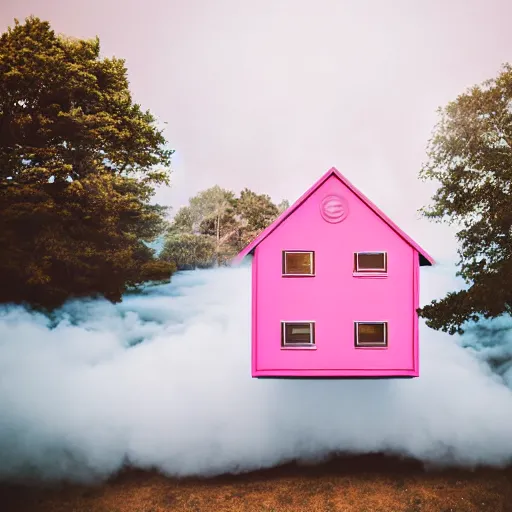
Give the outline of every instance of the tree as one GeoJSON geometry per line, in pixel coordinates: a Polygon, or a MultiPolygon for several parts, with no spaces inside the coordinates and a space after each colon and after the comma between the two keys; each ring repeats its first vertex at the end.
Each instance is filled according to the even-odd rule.
{"type": "Polygon", "coordinates": [[[216,241],[214,237],[182,232],[183,233],[172,233],[167,237],[164,249],[161,254],[161,258],[174,264],[178,270],[188,270],[198,268],[207,268],[214,262],[216,246],[216,241]]]}
{"type": "MultiPolygon", "coordinates": [[[[288,201],[283,201],[277,206],[273,204],[269,196],[264,194],[259,195],[246,188],[237,197],[231,192],[216,186],[200,192],[189,200],[189,205],[179,209],[174,218],[169,228],[165,256],[168,261],[180,261],[178,255],[173,256],[173,250],[181,254],[184,250],[188,254],[187,265],[192,265],[191,261],[194,257],[194,253],[191,248],[194,243],[198,243],[199,238],[185,238],[177,235],[190,234],[207,237],[208,241],[215,240],[213,261],[217,264],[223,264],[229,261],[246,245],[273,221],[285,209],[289,206],[288,201]]],[[[203,261],[198,261],[197,266],[203,265],[203,261]]]]}
{"type": "Polygon", "coordinates": [[[192,212],[190,206],[186,206],[179,209],[175,215],[171,224],[170,225],[168,230],[169,234],[184,233],[194,233],[194,221],[192,212]]]}
{"type": "MultiPolygon", "coordinates": [[[[246,188],[240,192],[240,196],[236,201],[236,205],[235,209],[239,224],[238,236],[235,242],[237,251],[241,250],[264,229],[274,221],[280,213],[280,208],[273,203],[268,195],[264,194],[258,194],[246,188]]],[[[280,206],[282,208],[288,203],[283,201],[280,206]]]]}
{"type": "Polygon", "coordinates": [[[199,227],[199,233],[203,235],[213,237],[215,241],[215,265],[226,264],[235,255],[233,241],[239,227],[237,220],[234,215],[234,211],[230,208],[229,210],[219,217],[209,217],[203,220],[199,227]]]}
{"type": "Polygon", "coordinates": [[[284,211],[290,207],[289,201],[287,200],[282,200],[277,206],[279,214],[283,213],[284,211]]]}
{"type": "Polygon", "coordinates": [[[215,258],[216,264],[220,264],[220,254],[222,246],[221,238],[223,233],[223,224],[229,214],[232,210],[234,194],[216,185],[200,192],[189,200],[189,208],[190,216],[192,221],[193,229],[203,234],[210,234],[215,237],[216,244],[215,253],[215,258]],[[211,233],[211,226],[213,226],[213,233],[211,233]]]}
{"type": "Polygon", "coordinates": [[[460,229],[457,234],[460,260],[456,265],[460,268],[457,274],[463,278],[468,286],[465,290],[449,293],[440,301],[434,301],[418,311],[425,318],[428,326],[451,333],[463,333],[462,325],[469,320],[477,322],[482,318],[495,318],[512,311],[512,67],[506,63],[497,77],[472,88],[440,110],[440,120],[429,143],[428,160],[419,174],[424,179],[436,179],[441,185],[433,197],[433,205],[421,210],[425,216],[439,222],[444,220],[457,225],[460,229]]]}
{"type": "MultiPolygon", "coordinates": [[[[194,264],[193,259],[197,247],[202,247],[201,251],[207,251],[206,247],[210,248],[212,240],[214,241],[213,256],[209,261],[217,266],[226,261],[225,245],[233,228],[233,211],[234,197],[233,193],[218,186],[215,186],[200,192],[195,196],[189,199],[189,205],[179,209],[168,229],[168,235],[165,250],[165,259],[169,261],[187,261],[182,265],[191,266],[204,266],[204,260],[198,259],[194,264]],[[200,236],[205,237],[206,242],[200,242],[200,236]],[[194,235],[189,237],[181,236],[185,234],[194,235]],[[177,251],[177,255],[173,256],[173,251],[177,251]]],[[[183,267],[179,263],[177,268],[183,267]]]]}
{"type": "Polygon", "coordinates": [[[165,207],[150,204],[154,185],[169,183],[170,150],[152,115],[133,102],[128,87],[127,72],[122,59],[100,58],[100,40],[76,40],[55,35],[48,22],[30,16],[22,25],[16,20],[14,26],[0,36],[0,283],[0,302],[26,302],[45,309],[57,307],[70,297],[102,295],[115,303],[127,288],[151,280],[169,279],[174,268],[172,264],[156,259],[148,245],[164,229],[165,207]]]}
{"type": "Polygon", "coordinates": [[[279,208],[274,204],[269,196],[265,194],[258,194],[246,188],[241,191],[240,196],[236,202],[236,212],[250,229],[254,231],[260,231],[266,228],[279,214],[279,208]]]}

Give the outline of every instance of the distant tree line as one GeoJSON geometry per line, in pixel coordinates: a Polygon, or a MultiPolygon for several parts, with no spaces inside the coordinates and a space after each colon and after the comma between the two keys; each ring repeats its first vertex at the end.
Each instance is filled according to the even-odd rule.
{"type": "Polygon", "coordinates": [[[199,193],[190,199],[189,205],[179,209],[167,231],[164,248],[160,256],[165,261],[172,262],[179,270],[211,267],[225,264],[253,239],[290,205],[285,200],[276,206],[268,195],[256,193],[246,188],[236,197],[233,192],[215,186],[199,193]]]}

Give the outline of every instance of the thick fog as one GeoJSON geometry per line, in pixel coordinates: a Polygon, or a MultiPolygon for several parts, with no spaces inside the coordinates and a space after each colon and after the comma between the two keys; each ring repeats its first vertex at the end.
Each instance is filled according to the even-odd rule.
{"type": "MultiPolygon", "coordinates": [[[[412,380],[338,381],[255,380],[250,376],[250,269],[246,267],[188,272],[176,275],[171,285],[148,287],[143,294],[127,296],[117,307],[105,301],[71,301],[50,319],[17,306],[0,308],[0,479],[10,479],[29,475],[37,478],[85,480],[100,479],[112,474],[126,463],[142,468],[155,467],[171,475],[206,475],[268,467],[292,459],[314,459],[338,452],[386,452],[419,458],[428,464],[499,465],[512,461],[512,372],[506,363],[512,352],[510,332],[475,332],[458,338],[420,326],[421,378],[412,380]]],[[[421,269],[421,303],[440,296],[455,286],[452,266],[421,269]]]]}

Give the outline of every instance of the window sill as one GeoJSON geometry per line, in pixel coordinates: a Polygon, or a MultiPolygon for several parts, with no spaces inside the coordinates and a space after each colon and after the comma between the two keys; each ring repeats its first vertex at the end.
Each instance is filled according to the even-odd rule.
{"type": "Polygon", "coordinates": [[[295,346],[297,347],[291,346],[287,346],[283,347],[282,345],[281,350],[317,350],[317,347],[315,346],[295,346]]]}
{"type": "Polygon", "coordinates": [[[389,273],[385,272],[353,272],[353,276],[355,277],[370,278],[387,278],[389,273]]]}
{"type": "Polygon", "coordinates": [[[282,274],[282,277],[290,278],[297,277],[315,277],[315,274],[282,274]]]}

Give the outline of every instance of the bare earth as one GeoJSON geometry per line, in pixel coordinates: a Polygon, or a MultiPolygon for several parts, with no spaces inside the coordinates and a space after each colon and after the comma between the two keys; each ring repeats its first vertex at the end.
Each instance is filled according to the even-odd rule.
{"type": "Polygon", "coordinates": [[[178,479],[165,477],[155,472],[127,470],[100,486],[92,487],[64,485],[57,488],[43,488],[34,486],[0,485],[0,512],[160,512],[164,511],[291,512],[339,511],[354,512],[512,512],[512,467],[500,470],[483,468],[475,471],[446,470],[442,471],[425,471],[418,462],[376,455],[349,458],[341,456],[329,462],[314,466],[287,465],[276,468],[235,476],[231,475],[208,479],[178,479]]]}

